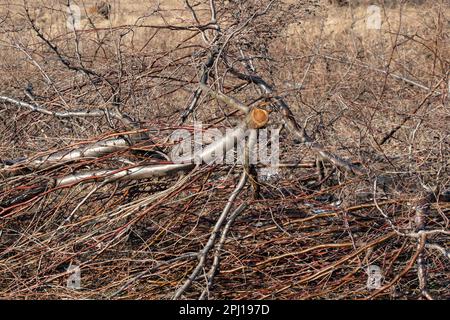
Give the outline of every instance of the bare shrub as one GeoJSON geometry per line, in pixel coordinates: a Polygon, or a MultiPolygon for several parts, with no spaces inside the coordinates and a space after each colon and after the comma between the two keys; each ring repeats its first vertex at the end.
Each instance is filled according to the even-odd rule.
{"type": "Polygon", "coordinates": [[[233,299],[376,299],[448,299],[449,179],[449,92],[448,26],[450,9],[445,1],[422,4],[420,8],[407,3],[394,6],[382,2],[380,29],[367,28],[367,6],[325,5],[323,1],[183,1],[149,1],[79,2],[80,9],[102,16],[71,30],[67,24],[69,2],[44,0],[39,2],[8,3],[0,9],[0,230],[0,293],[2,298],[94,298],[163,299],[170,298],[233,299]],[[176,129],[194,133],[199,122],[219,135],[231,129],[231,138],[212,139],[204,152],[185,163],[176,163],[170,154],[182,142],[172,138],[176,129]],[[280,162],[274,171],[261,162],[250,164],[251,149],[266,127],[279,134],[280,162]],[[206,162],[214,152],[233,150],[235,138],[243,142],[242,162],[211,164],[206,162]],[[72,265],[81,269],[81,290],[66,285],[72,265]],[[368,287],[368,271],[375,265],[382,273],[382,280],[376,288],[368,287]],[[247,137],[240,129],[253,129],[247,137]]]}

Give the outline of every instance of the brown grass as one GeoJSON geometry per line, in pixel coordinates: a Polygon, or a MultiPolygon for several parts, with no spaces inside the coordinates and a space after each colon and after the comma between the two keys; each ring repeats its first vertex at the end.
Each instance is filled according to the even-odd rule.
{"type": "MultiPolygon", "coordinates": [[[[325,162],[325,176],[317,178],[316,155],[286,132],[281,135],[281,162],[297,165],[281,169],[277,178],[261,182],[261,198],[253,200],[251,187],[244,190],[235,205],[248,204],[248,208],[235,219],[223,248],[220,268],[208,297],[218,299],[418,299],[423,297],[417,272],[417,239],[397,235],[380,213],[379,205],[400,230],[415,231],[416,205],[427,191],[424,186],[438,193],[450,190],[449,94],[450,8],[444,1],[382,9],[382,30],[368,30],[366,6],[315,6],[316,2],[285,1],[281,8],[290,10],[269,13],[275,22],[280,16],[286,25],[273,25],[274,35],[265,29],[265,16],[229,42],[230,59],[240,56],[236,44],[245,42],[256,57],[266,50],[271,59],[259,58],[255,62],[259,74],[274,85],[277,94],[283,96],[306,131],[330,151],[361,165],[369,172],[362,176],[347,174],[325,162]],[[394,282],[382,292],[368,291],[366,268],[373,263],[383,268],[385,285],[394,282]],[[406,122],[385,145],[379,141],[406,118],[406,122]],[[373,201],[374,177],[378,177],[378,201],[373,201]]],[[[202,249],[239,176],[239,167],[203,167],[182,184],[176,177],[116,183],[97,187],[91,184],[49,190],[13,208],[1,204],[55,178],[81,170],[116,167],[119,158],[127,157],[137,164],[153,162],[145,154],[128,150],[121,153],[0,179],[0,297],[8,299],[168,299],[191,273],[197,259],[170,260],[202,249]],[[81,265],[82,289],[77,291],[66,287],[68,265],[81,265]],[[88,202],[81,202],[92,191],[88,202]]],[[[10,1],[0,7],[0,59],[0,94],[28,101],[23,89],[31,82],[37,101],[50,110],[110,108],[115,101],[106,79],[120,84],[120,110],[139,120],[140,128],[148,130],[152,141],[165,150],[172,148],[167,138],[175,128],[192,128],[192,118],[180,126],[180,117],[197,85],[207,46],[197,31],[160,28],[169,24],[175,27],[196,24],[183,1],[162,1],[157,13],[155,1],[115,1],[111,1],[113,10],[111,20],[83,18],[81,31],[77,32],[83,65],[103,76],[102,81],[68,69],[30,27],[21,1],[10,1]]],[[[126,135],[127,129],[119,121],[103,118],[67,120],[55,118],[0,102],[0,159],[13,159],[75,148],[81,142],[91,142],[113,135],[126,135]]],[[[31,12],[44,34],[73,62],[78,64],[74,35],[65,25],[66,14],[62,1],[41,1],[30,1],[31,12]]],[[[427,289],[436,299],[449,299],[449,260],[437,251],[426,246],[427,289]]],[[[196,119],[221,129],[237,122],[240,114],[216,101],[202,95],[196,119]]],[[[224,91],[250,105],[262,99],[255,85],[235,87],[244,83],[228,73],[224,64],[217,65],[218,74],[209,84],[222,81],[224,91]]],[[[426,218],[426,228],[448,230],[449,202],[432,202],[426,218]]],[[[217,1],[225,30],[230,25],[233,2],[217,1]]],[[[183,297],[196,299],[205,287],[205,281],[199,278],[183,297]]],[[[427,240],[448,249],[448,235],[433,235],[427,240]]],[[[197,8],[202,24],[209,21],[208,0],[197,8]]],[[[269,126],[279,126],[280,115],[274,112],[269,115],[269,126]]],[[[79,2],[89,7],[94,1],[79,2]]]]}

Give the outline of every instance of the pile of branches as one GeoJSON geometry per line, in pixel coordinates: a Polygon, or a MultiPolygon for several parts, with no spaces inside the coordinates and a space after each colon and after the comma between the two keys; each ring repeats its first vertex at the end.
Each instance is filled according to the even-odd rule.
{"type": "MultiPolygon", "coordinates": [[[[0,89],[0,182],[0,291],[2,298],[199,299],[299,299],[448,298],[449,220],[449,132],[441,117],[448,117],[448,97],[445,88],[449,63],[436,46],[432,49],[435,68],[427,83],[389,70],[396,62],[395,50],[401,41],[417,45],[415,38],[397,32],[388,65],[374,66],[350,54],[340,54],[315,40],[310,47],[306,38],[298,56],[285,55],[280,51],[289,27],[323,11],[312,2],[289,5],[281,1],[205,1],[198,4],[185,0],[185,11],[190,18],[180,23],[168,21],[164,8],[153,6],[132,25],[96,27],[56,34],[40,25],[33,7],[25,1],[19,14],[7,12],[0,20],[2,55],[11,59],[1,66],[7,82],[0,89]],[[176,129],[194,130],[194,121],[201,121],[210,128],[231,128],[231,134],[204,147],[202,152],[180,164],[172,156],[178,142],[169,138],[176,129]],[[270,126],[280,134],[280,162],[272,176],[263,164],[249,162],[259,131],[270,126]],[[233,150],[235,139],[244,141],[244,161],[228,164],[211,163],[211,154],[233,150]],[[81,286],[78,290],[66,285],[74,265],[81,271],[81,286]],[[370,266],[381,266],[382,278],[378,286],[370,285],[370,266]],[[295,64],[302,71],[300,84],[289,78],[295,64]],[[400,96],[406,103],[391,111],[386,107],[400,96]],[[326,79],[317,74],[321,65],[327,65],[326,79]],[[134,34],[146,35],[144,43],[138,43],[134,34]],[[367,83],[368,77],[378,77],[379,83],[367,83]],[[356,99],[348,87],[357,88],[356,99]],[[148,23],[159,18],[163,23],[148,23]]],[[[52,9],[54,15],[70,16],[70,11],[52,9]]],[[[436,44],[446,35],[437,26],[436,44]]]]}

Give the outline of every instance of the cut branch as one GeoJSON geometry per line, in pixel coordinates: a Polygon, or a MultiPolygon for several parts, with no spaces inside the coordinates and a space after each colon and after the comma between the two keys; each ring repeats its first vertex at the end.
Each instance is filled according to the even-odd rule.
{"type": "MultiPolygon", "coordinates": [[[[287,104],[281,97],[274,97],[277,106],[281,112],[289,130],[293,134],[303,143],[319,155],[321,159],[327,160],[337,167],[349,172],[360,175],[365,174],[365,170],[338,156],[326,150],[325,147],[308,136],[304,129],[298,123],[295,118],[295,117],[287,104]]],[[[273,95],[274,91],[270,85],[267,82],[257,75],[252,75],[244,74],[232,67],[229,67],[232,73],[239,78],[256,84],[266,95],[273,95]]]]}

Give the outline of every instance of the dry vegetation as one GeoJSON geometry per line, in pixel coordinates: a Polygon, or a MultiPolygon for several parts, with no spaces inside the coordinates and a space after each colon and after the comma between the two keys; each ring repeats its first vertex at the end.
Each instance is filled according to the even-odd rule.
{"type": "Polygon", "coordinates": [[[448,1],[372,1],[381,7],[381,29],[368,29],[367,1],[261,0],[111,1],[109,18],[94,8],[94,1],[76,1],[81,9],[81,23],[75,32],[68,27],[67,0],[1,0],[0,9],[0,297],[10,299],[168,299],[173,298],[240,299],[450,299],[449,246],[450,178],[450,112],[449,97],[450,7],[448,1]],[[256,108],[271,111],[267,127],[280,129],[280,155],[282,164],[276,177],[263,176],[260,165],[205,165],[176,167],[167,156],[174,147],[168,136],[178,128],[192,129],[195,120],[221,130],[248,122],[256,108]],[[384,273],[381,288],[370,290],[366,287],[368,265],[378,265],[384,273]],[[81,289],[75,290],[66,286],[71,264],[81,267],[81,289]]]}

